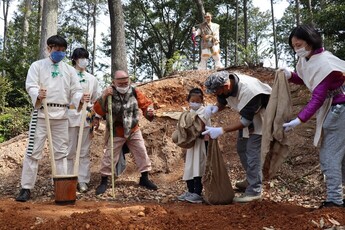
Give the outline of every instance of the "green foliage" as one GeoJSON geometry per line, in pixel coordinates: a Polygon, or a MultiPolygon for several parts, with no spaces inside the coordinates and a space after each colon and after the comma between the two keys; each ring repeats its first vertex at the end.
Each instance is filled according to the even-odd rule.
{"type": "Polygon", "coordinates": [[[22,133],[28,129],[28,127],[30,120],[30,110],[32,110],[28,107],[25,107],[21,108],[4,108],[0,116],[0,143],[10,139],[22,133]]]}
{"type": "Polygon", "coordinates": [[[330,1],[323,10],[318,11],[315,15],[315,21],[317,25],[325,36],[325,44],[326,48],[342,59],[345,59],[345,26],[344,22],[345,16],[345,2],[343,1],[337,2],[339,1],[330,1]]]}
{"type": "Polygon", "coordinates": [[[8,93],[11,89],[11,84],[6,78],[0,77],[0,90],[1,88],[0,95],[0,112],[2,112],[4,107],[7,106],[8,102],[6,101],[6,97],[8,93]]]}
{"type": "Polygon", "coordinates": [[[261,60],[257,54],[257,53],[255,50],[255,45],[253,44],[249,44],[246,49],[244,46],[240,45],[238,45],[239,51],[239,65],[245,65],[250,67],[257,66],[260,64],[261,60]]]}
{"type": "Polygon", "coordinates": [[[196,8],[190,6],[190,2],[182,1],[164,1],[156,0],[152,1],[146,0],[142,1],[134,0],[128,3],[124,8],[126,24],[126,29],[127,43],[130,53],[135,55],[130,66],[136,65],[137,71],[150,76],[156,75],[160,78],[166,75],[170,70],[166,69],[166,64],[169,59],[173,58],[174,53],[178,51],[183,55],[191,57],[192,48],[191,36],[191,29],[195,23],[196,8]]]}
{"type": "Polygon", "coordinates": [[[181,55],[179,51],[176,51],[173,56],[172,58],[168,59],[167,63],[166,64],[166,70],[167,74],[170,74],[175,71],[180,71],[185,70],[188,68],[190,68],[191,67],[187,65],[186,67],[185,63],[186,57],[185,55],[181,55]]]}

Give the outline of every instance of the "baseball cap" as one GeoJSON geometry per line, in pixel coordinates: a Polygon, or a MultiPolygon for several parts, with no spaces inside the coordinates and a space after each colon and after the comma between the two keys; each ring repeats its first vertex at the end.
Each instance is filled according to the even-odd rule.
{"type": "Polygon", "coordinates": [[[229,78],[229,72],[225,71],[219,71],[221,72],[216,72],[211,74],[206,80],[204,84],[206,87],[206,93],[211,94],[216,92],[218,88],[219,88],[225,84],[229,78]]]}

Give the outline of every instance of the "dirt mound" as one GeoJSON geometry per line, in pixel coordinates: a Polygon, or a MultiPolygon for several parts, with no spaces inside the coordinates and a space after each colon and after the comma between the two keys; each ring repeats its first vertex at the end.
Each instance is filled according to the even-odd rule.
{"type": "MultiPolygon", "coordinates": [[[[103,196],[95,197],[95,189],[100,181],[99,169],[104,141],[104,123],[95,134],[91,148],[91,174],[90,191],[84,194],[77,194],[78,198],[75,205],[67,206],[58,206],[54,204],[53,184],[50,177],[51,171],[48,149],[44,149],[45,155],[40,164],[36,185],[32,192],[32,200],[25,203],[17,203],[13,199],[20,189],[20,177],[23,158],[28,135],[23,134],[7,142],[0,144],[0,229],[146,229],[254,229],[309,229],[345,225],[344,208],[315,209],[325,197],[325,189],[318,163],[318,150],[312,146],[315,120],[302,125],[289,134],[291,140],[290,155],[279,171],[276,177],[264,184],[264,201],[241,205],[237,204],[222,206],[194,205],[177,202],[175,197],[185,191],[185,183],[181,180],[185,151],[171,142],[171,135],[175,128],[177,121],[173,118],[175,113],[188,108],[186,97],[189,90],[195,87],[204,88],[203,84],[206,78],[212,71],[184,71],[158,81],[137,85],[145,94],[154,101],[157,117],[152,123],[142,118],[140,124],[153,168],[151,176],[159,187],[159,191],[149,191],[138,186],[139,174],[130,153],[126,155],[127,167],[125,171],[115,182],[115,197],[113,199],[110,188],[103,196]]],[[[232,184],[245,176],[236,152],[236,133],[227,133],[219,138],[219,143],[232,184]]],[[[245,68],[232,68],[231,70],[254,76],[271,85],[274,79],[274,71],[266,68],[249,69],[245,68]]],[[[305,88],[291,85],[295,114],[308,101],[309,93],[305,88]]],[[[228,124],[234,119],[238,119],[237,113],[228,108],[212,117],[213,126],[228,124]]],[[[215,97],[206,94],[206,105],[215,103],[215,97]]]]}

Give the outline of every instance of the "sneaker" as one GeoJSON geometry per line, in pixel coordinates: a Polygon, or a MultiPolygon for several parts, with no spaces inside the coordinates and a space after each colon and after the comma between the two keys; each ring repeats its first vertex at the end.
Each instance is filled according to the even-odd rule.
{"type": "Polygon", "coordinates": [[[16,198],[16,201],[23,202],[25,202],[30,199],[30,195],[31,195],[30,189],[21,189],[19,194],[16,198]]]}
{"type": "Polygon", "coordinates": [[[150,190],[157,190],[158,188],[152,181],[146,178],[140,177],[139,185],[144,187],[150,190]]]}
{"type": "Polygon", "coordinates": [[[338,207],[344,207],[344,205],[340,205],[330,201],[324,201],[319,208],[319,209],[323,208],[338,207]]]}
{"type": "Polygon", "coordinates": [[[184,199],[187,201],[193,203],[202,203],[203,200],[201,196],[195,193],[192,193],[184,199]]]}
{"type": "Polygon", "coordinates": [[[240,203],[244,203],[253,201],[260,200],[262,199],[261,195],[252,195],[244,194],[238,197],[234,197],[233,202],[240,203]]]}
{"type": "Polygon", "coordinates": [[[249,185],[247,180],[245,179],[241,181],[240,181],[236,183],[235,182],[235,186],[238,190],[242,191],[245,191],[248,186],[249,185]]]}
{"type": "Polygon", "coordinates": [[[83,182],[79,182],[78,184],[78,188],[81,193],[84,193],[88,191],[88,188],[87,183],[83,182]]]}
{"type": "Polygon", "coordinates": [[[178,200],[181,201],[186,201],[186,198],[192,194],[193,193],[191,193],[187,191],[187,192],[184,193],[178,196],[177,197],[178,200]]]}

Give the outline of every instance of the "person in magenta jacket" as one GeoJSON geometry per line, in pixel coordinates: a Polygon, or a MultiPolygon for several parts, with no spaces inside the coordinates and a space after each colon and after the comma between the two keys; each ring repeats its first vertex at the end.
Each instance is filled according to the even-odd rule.
{"type": "Polygon", "coordinates": [[[316,130],[314,140],[314,146],[320,146],[320,166],[326,180],[327,193],[327,197],[320,207],[331,207],[344,205],[342,185],[345,183],[345,136],[343,133],[345,129],[345,88],[344,84],[345,62],[324,49],[322,44],[323,42],[320,34],[312,25],[301,25],[294,28],[289,37],[289,44],[299,58],[296,67],[296,72],[291,72],[283,68],[286,78],[293,83],[306,85],[312,94],[310,100],[307,104],[298,114],[296,118],[289,122],[283,124],[285,131],[291,130],[302,123],[307,122],[315,113],[316,117],[316,130]]]}

